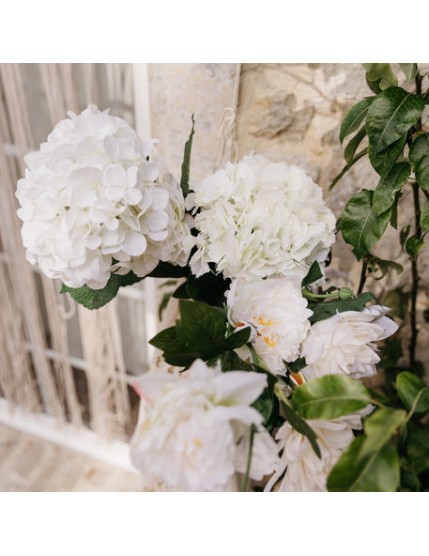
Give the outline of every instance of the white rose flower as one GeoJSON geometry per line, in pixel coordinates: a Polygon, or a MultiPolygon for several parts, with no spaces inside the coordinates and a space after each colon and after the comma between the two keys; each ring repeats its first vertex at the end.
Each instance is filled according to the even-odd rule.
{"type": "Polygon", "coordinates": [[[17,215],[23,220],[22,235],[28,261],[37,264],[48,277],[61,279],[66,285],[76,288],[86,284],[95,290],[105,287],[111,272],[125,273],[132,270],[141,277],[155,268],[161,259],[180,265],[186,264],[187,254],[179,253],[177,246],[189,232],[189,228],[183,220],[184,202],[179,186],[175,182],[158,183],[158,168],[149,158],[154,141],[141,142],[134,130],[122,119],[100,111],[92,104],[80,114],[69,113],[69,118],[59,122],[40,149],[24,157],[28,168],[24,179],[19,180],[16,194],[21,206],[17,215]]]}
{"type": "Polygon", "coordinates": [[[376,364],[381,360],[376,351],[377,347],[374,342],[384,339],[395,333],[399,326],[391,319],[385,316],[389,309],[378,305],[368,307],[360,311],[348,311],[337,314],[325,320],[317,322],[311,327],[307,337],[303,343],[302,354],[305,358],[307,365],[301,372],[309,379],[329,374],[346,374],[356,379],[376,375],[376,364]]]}
{"type": "Polygon", "coordinates": [[[215,263],[218,271],[231,279],[239,276],[256,277],[286,276],[296,278],[298,282],[305,276],[311,264],[316,260],[323,263],[334,240],[335,217],[323,201],[321,190],[301,168],[283,163],[272,162],[262,156],[247,156],[237,164],[228,163],[226,168],[218,171],[194,187],[194,193],[189,199],[199,211],[195,218],[195,226],[200,233],[195,241],[197,249],[190,261],[192,271],[197,277],[209,270],[208,263],[215,263]]]}
{"type": "Polygon", "coordinates": [[[315,492],[326,491],[326,481],[331,470],[343,452],[354,439],[353,430],[362,429],[360,414],[355,414],[329,421],[325,420],[307,420],[310,426],[316,434],[321,453],[321,459],[316,455],[307,438],[292,428],[287,421],[281,426],[276,435],[279,453],[281,452],[280,461],[275,473],[267,484],[265,490],[271,490],[286,471],[286,473],[280,483],[278,490],[283,491],[306,492],[315,492]]]}
{"type": "MultiPolygon", "coordinates": [[[[134,464],[151,485],[158,485],[168,490],[185,491],[202,491],[229,490],[234,481],[236,469],[236,460],[240,460],[237,450],[245,449],[245,443],[237,443],[244,427],[247,431],[252,424],[261,429],[262,416],[251,405],[261,394],[267,383],[266,376],[258,373],[241,371],[221,372],[208,366],[201,361],[196,361],[186,374],[174,375],[159,373],[142,376],[137,380],[138,391],[146,402],[146,410],[136,429],[131,444],[131,457],[134,464]]],[[[271,458],[266,458],[266,474],[272,472],[276,456],[274,449],[271,458]]],[[[258,457],[254,473],[259,476],[261,472],[261,457],[258,457]]]]}
{"type": "Polygon", "coordinates": [[[284,374],[285,368],[283,361],[295,361],[300,355],[300,347],[310,328],[309,318],[313,312],[307,308],[307,300],[302,297],[300,289],[287,279],[283,278],[272,278],[264,280],[239,278],[232,282],[231,288],[227,293],[228,318],[233,325],[239,328],[247,324],[251,324],[255,332],[251,338],[254,348],[269,369],[276,374],[284,374]]]}

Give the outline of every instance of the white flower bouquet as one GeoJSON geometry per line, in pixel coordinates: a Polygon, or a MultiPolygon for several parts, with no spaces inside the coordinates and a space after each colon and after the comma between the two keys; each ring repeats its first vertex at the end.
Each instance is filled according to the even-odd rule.
{"type": "Polygon", "coordinates": [[[146,490],[186,491],[269,490],[291,491],[398,490],[400,471],[398,434],[410,418],[410,405],[423,402],[421,380],[407,372],[399,374],[396,386],[403,405],[399,407],[360,381],[377,373],[379,342],[394,334],[399,326],[387,315],[389,311],[368,292],[356,294],[346,287],[325,287],[325,267],[335,236],[336,219],[322,198],[322,191],[301,168],[254,155],[226,165],[199,183],[190,182],[190,160],[194,128],[186,144],[180,184],[170,174],[161,178],[152,154],[155,141],[142,142],[126,122],[93,106],[59,123],[39,150],[26,156],[27,173],[18,183],[19,214],[28,260],[51,278],[60,278],[73,299],[94,310],[114,298],[119,289],[149,276],[180,279],[173,295],[180,302],[177,322],[154,337],[150,343],[161,351],[174,373],[154,369],[136,380],[135,387],[141,398],[141,416],[130,445],[132,460],[141,473],[146,490]]]}

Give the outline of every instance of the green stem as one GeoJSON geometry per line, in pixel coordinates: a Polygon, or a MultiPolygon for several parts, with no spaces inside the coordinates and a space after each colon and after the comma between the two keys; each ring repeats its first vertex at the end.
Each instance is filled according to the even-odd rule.
{"type": "Polygon", "coordinates": [[[249,447],[248,452],[246,469],[241,486],[241,492],[247,492],[248,488],[249,479],[251,464],[252,457],[253,445],[254,436],[256,431],[256,427],[252,424],[249,431],[249,447]]]}
{"type": "MultiPolygon", "coordinates": [[[[419,285],[418,263],[417,256],[411,259],[411,266],[412,280],[410,302],[410,322],[411,332],[409,346],[409,360],[410,370],[412,371],[416,361],[416,354],[415,356],[418,335],[417,320],[417,297],[419,285]]],[[[413,183],[413,195],[415,219],[415,237],[421,240],[422,234],[420,223],[420,210],[419,187],[417,183],[413,183]]]]}

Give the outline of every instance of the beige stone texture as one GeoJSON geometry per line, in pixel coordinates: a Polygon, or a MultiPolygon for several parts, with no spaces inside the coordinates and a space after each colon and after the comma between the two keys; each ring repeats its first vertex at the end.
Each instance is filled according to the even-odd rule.
{"type": "MultiPolygon", "coordinates": [[[[338,218],[347,201],[354,192],[362,188],[374,189],[378,182],[378,177],[366,158],[361,159],[342,179],[329,194],[328,186],[344,165],[341,146],[338,138],[341,121],[350,107],[365,96],[373,94],[366,85],[364,68],[359,64],[244,64],[242,69],[238,119],[238,141],[240,156],[252,151],[266,155],[273,159],[301,165],[323,189],[327,202],[338,218]]],[[[405,270],[401,275],[390,274],[381,282],[368,281],[368,287],[383,299],[388,290],[402,285],[406,291],[410,288],[410,264],[399,246],[397,232],[390,225],[386,235],[373,250],[376,256],[402,263],[405,270]]],[[[358,286],[361,266],[354,257],[348,245],[339,236],[333,251],[333,259],[327,275],[332,284],[358,286]]],[[[429,307],[428,291],[429,283],[429,251],[426,247],[419,259],[422,292],[419,297],[419,329],[418,358],[424,361],[429,373],[429,325],[423,322],[422,312],[429,307]]],[[[411,189],[408,185],[401,201],[398,229],[414,221],[411,189]]],[[[406,354],[408,332],[404,330],[403,350],[406,354]]]]}

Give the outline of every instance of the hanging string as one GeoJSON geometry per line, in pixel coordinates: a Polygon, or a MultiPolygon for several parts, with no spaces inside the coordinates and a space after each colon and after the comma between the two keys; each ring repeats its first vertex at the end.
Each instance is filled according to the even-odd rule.
{"type": "Polygon", "coordinates": [[[234,162],[238,162],[238,145],[236,139],[236,122],[240,88],[241,64],[236,64],[232,104],[232,106],[225,108],[222,114],[220,127],[219,127],[216,153],[214,160],[213,171],[216,171],[225,159],[234,162]]]}

